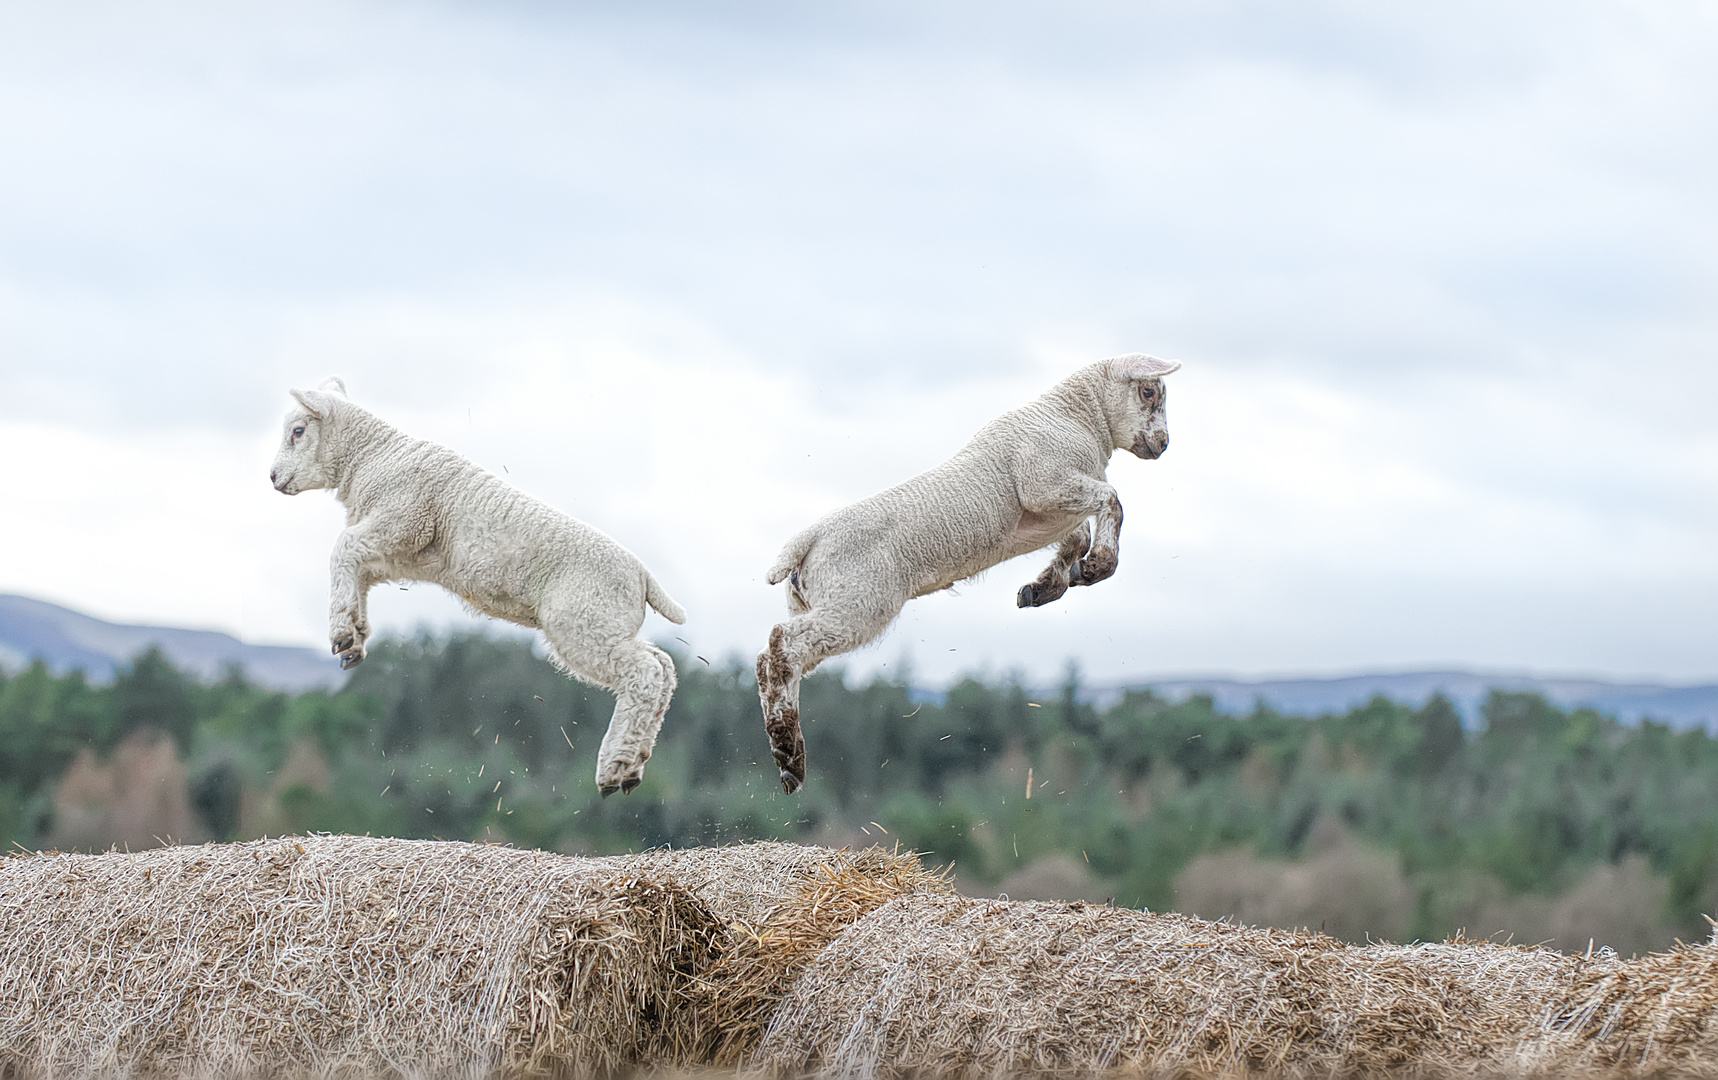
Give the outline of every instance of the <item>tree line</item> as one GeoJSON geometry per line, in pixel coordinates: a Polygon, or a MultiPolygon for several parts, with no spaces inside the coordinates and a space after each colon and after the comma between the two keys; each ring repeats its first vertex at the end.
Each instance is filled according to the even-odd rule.
{"type": "Polygon", "coordinates": [[[1125,904],[1173,908],[1175,876],[1201,854],[1238,848],[1280,859],[1299,859],[1321,821],[1394,856],[1416,891],[1413,935],[1434,938],[1455,929],[1439,900],[1456,877],[1482,875],[1512,893],[1553,895],[1591,867],[1638,855],[1668,882],[1665,917],[1691,937],[1705,933],[1701,915],[1718,907],[1718,744],[1704,730],[1621,724],[1588,709],[1565,711],[1532,694],[1493,691],[1471,728],[1441,696],[1415,709],[1380,698],[1343,713],[1299,718],[1260,707],[1245,715],[1219,713],[1205,696],[1174,703],[1141,689],[1100,710],[1088,702],[1072,673],[1056,694],[1036,694],[1016,680],[963,680],[934,703],[882,678],[850,687],[836,668],[805,680],[802,702],[811,778],[797,797],[779,792],[748,664],[676,655],[681,682],[642,787],[630,796],[598,799],[591,773],[613,699],[559,675],[521,639],[460,635],[381,641],[340,692],[276,693],[234,672],[212,684],[185,675],[154,650],[140,655],[107,686],[35,665],[0,677],[0,837],[34,850],[55,837],[58,783],[78,756],[99,762],[129,738],[170,739],[183,768],[186,797],[204,837],[235,840],[262,827],[461,839],[489,838],[548,849],[594,853],[763,839],[899,842],[955,864],[964,881],[994,882],[1050,853],[1076,857],[1125,904]],[[319,766],[296,783],[282,770],[293,753],[314,755],[319,766]]]}

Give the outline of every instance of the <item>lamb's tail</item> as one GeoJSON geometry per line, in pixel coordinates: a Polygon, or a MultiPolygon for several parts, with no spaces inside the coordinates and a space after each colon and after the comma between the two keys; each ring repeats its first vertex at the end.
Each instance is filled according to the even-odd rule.
{"type": "Polygon", "coordinates": [[[646,591],[645,598],[648,605],[672,623],[683,624],[687,617],[684,609],[668,596],[664,588],[646,570],[646,591]]]}
{"type": "Polygon", "coordinates": [[[798,567],[815,543],[816,535],[814,529],[807,529],[792,537],[781,551],[767,573],[766,580],[768,584],[775,585],[786,579],[790,573],[798,567]]]}

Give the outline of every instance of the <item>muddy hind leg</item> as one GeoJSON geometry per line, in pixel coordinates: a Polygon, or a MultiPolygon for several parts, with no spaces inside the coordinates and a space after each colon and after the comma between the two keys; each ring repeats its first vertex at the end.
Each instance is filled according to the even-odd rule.
{"type": "Polygon", "coordinates": [[[1017,595],[1017,606],[1022,608],[1041,606],[1060,598],[1072,584],[1073,569],[1087,554],[1091,545],[1092,535],[1089,521],[1082,521],[1078,528],[1061,542],[1053,559],[1033,582],[1021,587],[1017,595]]]}
{"type": "Polygon", "coordinates": [[[805,746],[800,725],[799,692],[801,678],[823,660],[861,646],[876,637],[897,614],[905,598],[899,598],[885,609],[861,613],[815,609],[772,628],[767,648],[757,658],[757,679],[765,726],[784,791],[792,794],[805,780],[805,746]]]}
{"type": "Polygon", "coordinates": [[[784,650],[785,623],[772,628],[767,646],[757,657],[756,666],[757,681],[765,728],[784,791],[791,794],[802,785],[805,777],[805,746],[799,722],[798,707],[800,674],[789,662],[784,650]]]}

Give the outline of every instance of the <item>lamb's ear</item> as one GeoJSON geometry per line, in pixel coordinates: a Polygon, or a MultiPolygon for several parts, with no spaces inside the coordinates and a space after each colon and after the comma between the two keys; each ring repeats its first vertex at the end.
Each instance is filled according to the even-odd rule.
{"type": "Polygon", "coordinates": [[[319,385],[319,390],[337,393],[343,397],[348,396],[343,380],[336,376],[330,376],[319,385]]]}
{"type": "Polygon", "coordinates": [[[293,388],[290,393],[299,403],[305,409],[314,417],[321,419],[326,417],[329,404],[327,395],[319,391],[302,391],[293,388]]]}
{"type": "Polygon", "coordinates": [[[1181,362],[1177,360],[1167,360],[1141,353],[1132,353],[1110,359],[1108,362],[1112,375],[1120,379],[1132,381],[1162,377],[1179,369],[1181,362]]]}

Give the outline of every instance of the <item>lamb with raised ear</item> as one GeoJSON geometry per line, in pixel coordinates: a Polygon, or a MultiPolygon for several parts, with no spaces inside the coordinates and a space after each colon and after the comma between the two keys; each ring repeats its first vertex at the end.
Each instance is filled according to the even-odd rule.
{"type": "Polygon", "coordinates": [[[637,787],[676,686],[674,662],[660,648],[637,638],[648,605],[673,623],[683,623],[686,615],[632,553],[602,532],[539,501],[439,444],[409,437],[349,400],[339,379],[329,379],[317,391],[290,391],[297,404],[289,413],[269,479],[284,494],[329,487],[347,510],[347,525],[336,540],[331,559],[330,641],[343,669],[362,662],[370,631],[366,603],[371,586],[390,580],[427,581],[449,589],[476,612],[541,630],[553,662],[568,674],[617,694],[615,710],[599,751],[596,782],[603,796],[637,787]]]}
{"type": "Polygon", "coordinates": [[[990,422],[951,459],[916,478],[832,513],[790,539],[766,575],[771,585],[785,581],[790,619],[775,626],[755,668],[765,724],[784,789],[793,793],[805,780],[805,751],[799,723],[799,682],[823,660],[871,642],[892,622],[907,600],[943,589],[1006,560],[1052,545],[1057,548],[1048,566],[1016,595],[1019,608],[1050,604],[1073,586],[1093,585],[1116,572],[1122,509],[1115,490],[1105,479],[1108,460],[1118,448],[1150,461],[1168,447],[1163,377],[1178,369],[1180,362],[1131,353],[1093,364],[1074,373],[1036,401],[990,422]]]}

